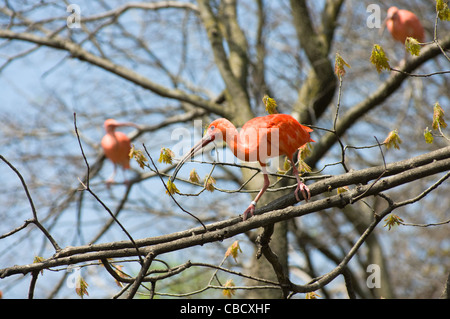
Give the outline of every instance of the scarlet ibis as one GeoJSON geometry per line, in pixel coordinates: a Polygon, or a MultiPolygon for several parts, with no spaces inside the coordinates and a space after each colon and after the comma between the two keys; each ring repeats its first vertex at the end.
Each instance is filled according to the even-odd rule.
{"type": "Polygon", "coordinates": [[[424,29],[419,19],[413,12],[392,6],[388,9],[387,14],[385,21],[387,28],[395,40],[400,42],[404,44],[407,37],[412,37],[421,42],[425,42],[425,36],[424,29]]]}
{"type": "Polygon", "coordinates": [[[274,157],[282,155],[286,155],[292,166],[293,174],[296,177],[298,184],[295,191],[296,200],[300,200],[298,193],[300,191],[307,202],[311,196],[308,187],[300,180],[298,170],[294,162],[293,157],[298,148],[309,142],[315,142],[309,137],[312,130],[308,127],[301,125],[296,119],[289,115],[283,114],[272,114],[267,116],[257,117],[247,122],[242,128],[239,133],[236,128],[229,120],[222,118],[213,121],[208,127],[204,136],[189,152],[185,154],[176,167],[170,181],[173,181],[182,165],[188,160],[194,157],[195,154],[208,144],[214,141],[225,141],[236,157],[244,161],[258,161],[261,166],[264,178],[264,182],[263,186],[257,195],[244,212],[243,219],[246,220],[248,216],[253,216],[255,209],[257,203],[270,184],[266,168],[268,159],[274,157]]]}
{"type": "Polygon", "coordinates": [[[107,185],[111,184],[114,180],[117,165],[121,166],[123,170],[130,169],[129,160],[129,153],[131,149],[131,142],[127,135],[122,132],[116,131],[117,127],[125,126],[129,126],[139,128],[136,124],[128,122],[118,122],[113,119],[107,119],[104,123],[104,128],[106,132],[105,136],[102,138],[101,143],[105,156],[114,164],[114,170],[112,175],[107,181],[107,185]]]}

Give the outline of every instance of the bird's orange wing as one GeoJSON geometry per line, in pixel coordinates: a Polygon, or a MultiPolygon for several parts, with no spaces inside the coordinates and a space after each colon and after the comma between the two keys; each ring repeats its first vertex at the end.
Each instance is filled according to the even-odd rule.
{"type": "Polygon", "coordinates": [[[129,161],[129,153],[131,149],[131,144],[130,140],[127,135],[121,132],[114,132],[114,134],[108,134],[103,137],[101,144],[104,150],[105,156],[111,160],[114,164],[118,164],[122,166],[126,169],[130,168],[129,161]]]}
{"type": "Polygon", "coordinates": [[[244,125],[243,130],[249,136],[251,131],[257,129],[258,133],[258,149],[255,149],[255,145],[248,145],[249,153],[254,152],[258,152],[258,161],[264,163],[269,158],[282,155],[287,155],[291,157],[299,147],[309,142],[315,142],[310,137],[309,133],[313,131],[311,128],[301,125],[296,119],[289,115],[285,114],[272,114],[265,116],[255,118],[249,121],[244,125]]]}

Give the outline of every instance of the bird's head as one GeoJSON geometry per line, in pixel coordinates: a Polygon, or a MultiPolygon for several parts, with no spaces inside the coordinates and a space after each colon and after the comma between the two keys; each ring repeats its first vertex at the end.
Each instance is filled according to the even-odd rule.
{"type": "Polygon", "coordinates": [[[388,21],[391,20],[395,19],[398,15],[398,8],[394,6],[393,6],[388,9],[386,18],[385,18],[379,31],[379,36],[382,36],[383,33],[388,21]]]}
{"type": "Polygon", "coordinates": [[[220,118],[212,122],[208,127],[205,132],[205,134],[204,138],[209,139],[212,141],[216,141],[220,142],[225,141],[227,140],[227,136],[230,135],[230,132],[234,132],[236,129],[234,125],[231,122],[224,118],[220,118]]]}
{"type": "Polygon", "coordinates": [[[106,119],[104,123],[104,128],[107,133],[114,133],[114,132],[117,127],[126,126],[134,127],[139,129],[139,127],[137,124],[130,122],[119,122],[114,119],[106,119]]]}
{"type": "Polygon", "coordinates": [[[226,140],[226,133],[228,128],[231,127],[235,129],[233,125],[227,120],[223,118],[215,120],[211,123],[205,131],[203,138],[197,142],[194,146],[190,151],[186,153],[177,165],[170,179],[173,182],[179,170],[185,162],[191,159],[207,145],[214,141],[222,141],[226,140]]]}
{"type": "Polygon", "coordinates": [[[387,16],[385,21],[392,19],[393,19],[398,16],[398,13],[399,9],[397,7],[393,6],[389,8],[387,12],[387,16]]]}

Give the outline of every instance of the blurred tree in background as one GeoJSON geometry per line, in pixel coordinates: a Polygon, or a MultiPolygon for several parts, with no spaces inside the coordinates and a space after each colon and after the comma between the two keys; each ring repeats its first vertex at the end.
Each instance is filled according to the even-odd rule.
{"type": "Polygon", "coordinates": [[[438,18],[434,1],[410,1],[380,2],[341,0],[305,1],[223,0],[126,2],[122,1],[21,1],[3,1],[0,6],[0,177],[0,289],[5,297],[73,298],[83,294],[83,280],[91,297],[136,296],[222,297],[227,296],[270,298],[311,296],[313,290],[323,298],[438,298],[443,293],[450,267],[448,171],[440,161],[450,158],[448,131],[443,123],[433,129],[437,104],[443,109],[442,121],[450,105],[449,74],[450,22],[438,18]],[[157,162],[162,147],[171,148],[178,159],[200,137],[207,123],[224,116],[239,127],[255,116],[267,115],[262,99],[266,94],[276,100],[279,112],[293,115],[303,124],[314,127],[312,151],[304,161],[312,170],[303,177],[315,195],[307,205],[303,202],[292,209],[292,179],[272,176],[273,191],[265,193],[259,205],[261,215],[244,222],[237,219],[263,184],[256,165],[238,162],[224,147],[203,155],[204,163],[193,162],[181,170],[177,186],[181,193],[193,196],[174,195],[174,200],[209,228],[205,233],[198,221],[182,211],[166,193],[165,183],[174,165],[157,162]],[[104,121],[108,118],[136,122],[141,129],[122,129],[132,137],[135,148],[150,160],[142,170],[134,160],[125,185],[120,174],[110,189],[104,184],[113,167],[104,157],[100,147],[104,121]],[[390,4],[416,12],[426,30],[426,41],[417,57],[405,56],[405,48],[380,29],[390,4]],[[375,43],[382,47],[393,69],[379,73],[369,59],[375,43]],[[381,146],[388,135],[395,130],[402,141],[398,149],[381,146]],[[202,192],[203,180],[213,170],[214,192],[202,192]],[[346,61],[345,76],[335,70],[336,52],[346,61]],[[200,184],[187,182],[190,169],[195,168],[201,178],[200,184]],[[363,168],[381,168],[364,181],[363,168]],[[390,163],[411,159],[390,170],[384,170],[390,163]],[[426,160],[416,160],[416,155],[431,154],[426,160]],[[312,215],[299,211],[311,207],[312,215]],[[225,253],[237,239],[233,252],[225,253]],[[342,205],[334,201],[341,196],[342,205]]]}

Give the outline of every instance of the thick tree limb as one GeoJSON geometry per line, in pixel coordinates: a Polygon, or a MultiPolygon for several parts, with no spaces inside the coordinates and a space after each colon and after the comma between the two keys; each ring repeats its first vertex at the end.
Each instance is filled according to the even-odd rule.
{"type": "Polygon", "coordinates": [[[337,20],[343,0],[330,0],[326,1],[325,8],[323,12],[321,26],[317,28],[314,27],[307,5],[305,0],[291,0],[292,13],[294,18],[293,22],[295,27],[298,39],[307,56],[312,68],[298,93],[298,99],[294,108],[298,113],[299,119],[302,123],[312,124],[324,113],[332,99],[336,90],[337,82],[335,77],[332,63],[328,57],[329,52],[333,35],[337,25],[337,20]]]}
{"type": "MultiPolygon", "coordinates": [[[[398,186],[406,184],[419,179],[450,170],[450,146],[414,158],[382,166],[351,172],[320,181],[310,185],[311,195],[315,196],[335,188],[350,185],[356,185],[353,189],[347,192],[322,199],[314,200],[299,206],[289,206],[295,196],[291,194],[284,196],[268,205],[257,210],[257,215],[244,222],[238,217],[208,225],[206,233],[202,227],[161,236],[136,240],[135,242],[142,254],[155,256],[173,251],[204,244],[223,240],[256,228],[267,226],[280,221],[286,220],[335,207],[342,207],[369,196],[375,195],[398,186]],[[376,180],[376,183],[366,184],[372,180],[376,180]],[[384,178],[378,179],[382,173],[384,178]]],[[[39,263],[14,266],[0,270],[0,278],[61,266],[108,258],[131,257],[136,256],[136,250],[130,241],[122,241],[103,244],[64,248],[51,257],[39,263]]]]}
{"type": "Polygon", "coordinates": [[[198,9],[196,5],[191,3],[174,1],[162,1],[158,2],[152,3],[147,3],[133,2],[127,3],[119,7],[99,14],[83,18],[80,18],[81,22],[85,22],[92,21],[113,17],[117,19],[119,16],[132,9],[155,10],[166,9],[170,8],[191,10],[193,12],[198,13],[198,9]]]}
{"type": "Polygon", "coordinates": [[[236,3],[233,1],[227,1],[225,8],[225,13],[228,14],[227,20],[228,22],[227,27],[232,28],[225,31],[227,41],[231,51],[229,57],[223,44],[224,38],[217,18],[214,14],[209,1],[203,0],[199,0],[198,5],[202,22],[207,33],[216,64],[226,86],[227,91],[225,94],[227,100],[232,108],[227,117],[237,126],[241,126],[253,116],[250,106],[250,102],[247,90],[245,86],[246,82],[243,77],[248,73],[243,71],[243,67],[247,67],[246,63],[248,58],[243,50],[246,45],[246,40],[235,19],[234,15],[236,3]],[[231,32],[237,33],[232,35],[231,32]]]}
{"type": "MultiPolygon", "coordinates": [[[[432,44],[424,48],[419,56],[411,59],[399,70],[402,72],[392,72],[390,77],[384,82],[380,86],[376,91],[363,101],[353,107],[339,118],[336,128],[336,133],[328,133],[319,140],[315,145],[312,153],[307,160],[308,164],[313,167],[336,142],[336,135],[341,136],[345,134],[347,130],[363,116],[389,98],[400,86],[408,77],[408,74],[420,67],[424,63],[441,54],[441,50],[439,46],[432,44]]],[[[445,49],[450,49],[450,34],[439,42],[441,47],[445,49]]]]}
{"type": "Polygon", "coordinates": [[[119,76],[133,83],[151,91],[161,96],[189,103],[211,112],[224,116],[225,112],[221,106],[204,99],[194,94],[190,94],[178,89],[172,89],[158,84],[152,81],[138,73],[132,70],[117,64],[108,59],[94,55],[77,44],[69,40],[63,38],[59,36],[45,37],[38,36],[27,32],[20,33],[9,30],[0,30],[0,38],[19,40],[40,45],[49,47],[60,50],[67,51],[72,57],[89,63],[119,76]]]}

